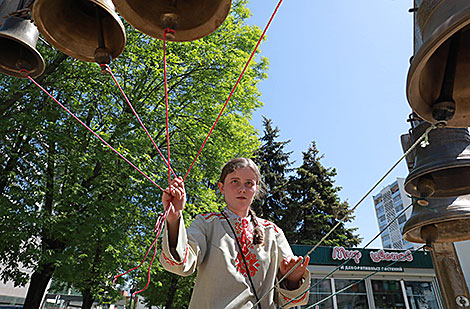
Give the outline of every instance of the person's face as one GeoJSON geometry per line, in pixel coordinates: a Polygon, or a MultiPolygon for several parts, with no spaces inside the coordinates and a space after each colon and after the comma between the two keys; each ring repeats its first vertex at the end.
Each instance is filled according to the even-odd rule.
{"type": "Polygon", "coordinates": [[[235,170],[234,172],[227,174],[224,183],[217,183],[222,194],[224,194],[226,203],[229,209],[238,215],[242,217],[246,216],[248,214],[248,210],[253,200],[258,188],[256,174],[248,167],[243,167],[235,170]]]}

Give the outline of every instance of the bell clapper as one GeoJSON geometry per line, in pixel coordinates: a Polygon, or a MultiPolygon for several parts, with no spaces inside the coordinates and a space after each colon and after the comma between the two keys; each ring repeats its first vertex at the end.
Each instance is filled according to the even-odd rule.
{"type": "Polygon", "coordinates": [[[441,90],[438,99],[433,103],[432,110],[432,115],[435,120],[440,121],[444,120],[446,121],[450,120],[454,116],[455,110],[455,102],[453,98],[453,91],[455,79],[456,68],[460,42],[461,31],[459,31],[453,35],[450,41],[449,50],[447,58],[441,90]]]}
{"type": "MultiPolygon", "coordinates": [[[[419,178],[417,182],[416,188],[421,198],[426,198],[431,196],[435,193],[436,189],[436,186],[432,176],[428,175],[424,175],[419,178]]],[[[421,203],[417,202],[421,205],[421,203]]],[[[423,205],[426,206],[428,205],[423,205]]]]}
{"type": "Polygon", "coordinates": [[[421,228],[420,235],[422,239],[426,242],[426,244],[424,248],[428,250],[432,250],[432,244],[437,240],[438,236],[438,231],[437,227],[433,224],[429,224],[422,227],[421,228]]]}
{"type": "Polygon", "coordinates": [[[105,43],[103,27],[102,20],[102,16],[100,13],[98,6],[95,5],[96,21],[97,19],[98,29],[98,47],[95,51],[94,56],[95,61],[99,64],[101,68],[101,71],[104,75],[106,72],[106,66],[102,66],[105,64],[109,64],[108,65],[111,63],[112,57],[110,51],[106,46],[105,43]]]}
{"type": "Polygon", "coordinates": [[[175,38],[175,31],[179,26],[179,17],[177,14],[173,13],[165,13],[161,15],[161,25],[163,29],[170,29],[174,31],[165,32],[165,39],[168,40],[174,40],[175,38]]]}

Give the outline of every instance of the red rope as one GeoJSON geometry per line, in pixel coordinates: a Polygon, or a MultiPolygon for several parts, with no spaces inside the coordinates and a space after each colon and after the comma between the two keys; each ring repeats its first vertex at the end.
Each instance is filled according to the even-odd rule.
{"type": "MultiPolygon", "coordinates": [[[[155,251],[156,253],[157,247],[157,241],[163,229],[164,225],[164,223],[169,213],[170,209],[169,207],[164,213],[160,213],[155,227],[154,230],[156,232],[156,236],[155,239],[150,246],[147,251],[143,259],[139,265],[121,274],[115,276],[113,281],[113,285],[115,283],[118,278],[128,273],[141,267],[141,266],[145,261],[152,247],[155,246],[155,251]]],[[[134,293],[133,296],[143,291],[148,287],[150,278],[150,269],[153,263],[155,257],[155,252],[154,254],[154,255],[149,266],[148,275],[148,279],[147,284],[144,289],[134,293]]]]}
{"type": "Polygon", "coordinates": [[[30,80],[39,88],[53,100],[61,107],[71,116],[74,118],[90,132],[94,135],[109,148],[125,161],[157,187],[161,190],[163,191],[163,189],[153,180],[127,159],[120,153],[109,144],[89,127],[84,123],[76,116],[62,104],[46,90],[40,85],[31,77],[29,76],[29,72],[25,70],[21,70],[21,72],[25,72],[28,79],[30,80]]]}
{"type": "Polygon", "coordinates": [[[176,178],[176,175],[164,156],[159,149],[151,136],[143,123],[124,92],[116,78],[112,72],[110,67],[106,64],[101,64],[100,67],[105,69],[105,71],[109,73],[120,91],[129,106],[142,127],[151,141],[155,148],[156,149],[167,166],[176,178]]]}
{"type": "MultiPolygon", "coordinates": [[[[139,293],[147,289],[150,282],[150,273],[151,267],[154,261],[157,251],[157,240],[163,229],[165,221],[170,211],[170,206],[164,214],[160,214],[155,226],[154,230],[156,233],[155,239],[147,251],[143,259],[139,265],[119,275],[115,276],[113,283],[115,283],[116,279],[132,271],[141,267],[148,255],[152,247],[154,246],[154,253],[149,265],[147,273],[147,282],[145,287],[139,291],[133,293],[132,296],[134,296],[139,293]]],[[[169,186],[171,189],[171,178],[170,157],[169,134],[168,92],[167,80],[166,61],[166,33],[175,33],[175,31],[168,28],[163,30],[163,49],[164,71],[165,93],[166,122],[167,144],[167,150],[168,156],[167,163],[169,170],[168,174],[169,176],[169,186]]]]}
{"type": "MultiPolygon", "coordinates": [[[[169,130],[169,123],[168,102],[168,92],[167,75],[166,64],[167,66],[166,57],[166,34],[169,33],[175,33],[175,30],[169,28],[165,28],[163,32],[163,50],[164,72],[164,76],[165,92],[165,96],[166,118],[166,125],[167,143],[168,165],[169,167],[170,165],[170,151],[169,130]]],[[[171,173],[169,168],[169,186],[171,190],[171,173]]]]}
{"type": "Polygon", "coordinates": [[[283,0],[280,0],[274,11],[265,28],[261,36],[252,52],[250,57],[247,62],[234,86],[227,99],[224,105],[208,134],[197,154],[188,170],[184,176],[183,181],[185,180],[201,152],[210,136],[215,126],[219,120],[223,112],[232,96],[238,85],[253,57],[268,29],[281,4],[283,0]]]}

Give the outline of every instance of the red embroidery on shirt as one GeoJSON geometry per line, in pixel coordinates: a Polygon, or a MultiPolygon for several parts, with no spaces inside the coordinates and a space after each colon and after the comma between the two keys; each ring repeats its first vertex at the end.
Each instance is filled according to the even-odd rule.
{"type": "Polygon", "coordinates": [[[276,231],[274,232],[279,233],[279,228],[275,224],[271,222],[266,220],[258,219],[259,220],[259,224],[262,226],[267,227],[271,227],[276,231]]]}
{"type": "Polygon", "coordinates": [[[220,213],[206,213],[201,215],[207,222],[210,218],[211,219],[215,217],[223,218],[223,215],[220,213]]]}
{"type": "Polygon", "coordinates": [[[177,265],[181,265],[187,262],[188,254],[189,251],[187,245],[185,251],[185,256],[182,262],[177,262],[174,260],[166,256],[164,252],[162,252],[162,255],[166,263],[167,263],[173,266],[177,265]]]}
{"type": "MultiPolygon", "coordinates": [[[[254,276],[258,270],[260,266],[260,264],[256,254],[249,252],[248,253],[245,257],[249,270],[249,272],[250,276],[254,276]]],[[[237,270],[244,276],[247,277],[247,272],[241,253],[238,253],[235,262],[237,270]]]]}
{"type": "MultiPolygon", "coordinates": [[[[237,238],[239,242],[242,247],[244,252],[246,252],[245,257],[247,263],[250,276],[254,276],[258,270],[260,266],[259,260],[257,255],[251,251],[257,250],[253,244],[253,229],[251,225],[247,223],[245,218],[245,223],[243,223],[243,219],[237,219],[234,223],[234,228],[237,234],[237,238]]],[[[244,263],[243,258],[239,251],[235,259],[235,264],[237,271],[241,273],[243,276],[247,277],[247,271],[244,263]]]]}

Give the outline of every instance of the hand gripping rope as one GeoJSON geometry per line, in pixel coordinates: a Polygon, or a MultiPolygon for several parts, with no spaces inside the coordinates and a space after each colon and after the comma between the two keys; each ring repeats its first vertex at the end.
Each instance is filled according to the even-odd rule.
{"type": "MultiPolygon", "coordinates": [[[[165,38],[167,33],[175,33],[175,30],[166,28],[163,33],[164,81],[165,79],[165,97],[166,119],[167,156],[167,160],[157,146],[135,110],[116,79],[109,66],[105,64],[101,65],[101,69],[109,73],[119,89],[125,100],[131,109],[141,126],[164,161],[168,168],[169,184],[171,188],[171,175],[177,176],[170,166],[170,154],[168,104],[168,90],[166,64],[166,40],[165,38]]],[[[280,0],[275,9],[264,30],[252,52],[222,108],[203,143],[191,164],[182,181],[184,181],[187,177],[194,164],[201,153],[205,145],[237,87],[256,52],[283,0],[280,0]]],[[[159,185],[136,166],[127,159],[76,116],[31,77],[29,76],[29,72],[25,70],[21,70],[31,82],[32,82],[46,94],[55,102],[109,148],[146,178],[163,192],[163,190],[159,185]]],[[[140,291],[133,293],[132,297],[143,291],[148,287],[150,279],[150,270],[156,255],[157,249],[157,240],[161,233],[166,219],[169,213],[169,207],[164,213],[160,213],[154,230],[156,236],[144,257],[141,263],[137,266],[121,274],[114,277],[113,283],[120,277],[140,267],[144,262],[152,247],[155,246],[153,256],[148,269],[148,277],[146,286],[140,291]]]]}

